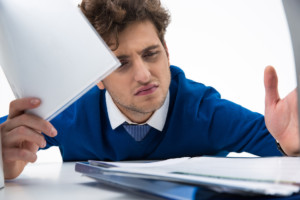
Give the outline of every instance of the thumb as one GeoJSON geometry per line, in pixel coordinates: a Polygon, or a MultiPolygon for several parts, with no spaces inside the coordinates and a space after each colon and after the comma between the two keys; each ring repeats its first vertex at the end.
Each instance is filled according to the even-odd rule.
{"type": "Polygon", "coordinates": [[[275,69],[271,66],[267,66],[264,71],[264,76],[265,94],[265,107],[267,107],[277,103],[280,99],[278,91],[278,78],[275,69]]]}

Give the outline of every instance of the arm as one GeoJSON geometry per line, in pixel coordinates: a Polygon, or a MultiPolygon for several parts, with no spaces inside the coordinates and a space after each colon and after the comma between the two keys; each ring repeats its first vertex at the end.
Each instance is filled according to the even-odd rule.
{"type": "Polygon", "coordinates": [[[38,117],[33,115],[27,114],[24,111],[28,109],[37,108],[40,104],[40,100],[33,98],[25,98],[23,99],[18,99],[11,102],[8,116],[7,121],[0,125],[0,131],[2,143],[2,149],[3,161],[4,175],[6,179],[10,179],[15,178],[21,173],[28,162],[35,162],[37,158],[36,152],[37,152],[39,148],[42,148],[46,146],[46,142],[41,132],[53,138],[57,133],[54,127],[48,122],[38,117]]]}
{"type": "Polygon", "coordinates": [[[283,99],[280,99],[278,91],[278,80],[275,69],[269,65],[265,70],[264,77],[265,90],[266,94],[265,101],[265,119],[266,125],[268,129],[272,135],[280,144],[283,150],[287,155],[292,156],[300,156],[300,140],[299,133],[298,116],[297,93],[296,89],[289,94],[283,99]]]}

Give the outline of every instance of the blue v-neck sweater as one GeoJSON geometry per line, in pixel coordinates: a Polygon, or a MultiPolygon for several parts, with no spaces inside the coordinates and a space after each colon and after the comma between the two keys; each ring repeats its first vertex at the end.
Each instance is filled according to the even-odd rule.
{"type": "Polygon", "coordinates": [[[223,152],[248,152],[262,156],[280,156],[281,154],[277,149],[275,141],[268,131],[264,122],[264,118],[261,114],[250,111],[234,103],[220,98],[220,94],[215,89],[193,81],[186,78],[183,71],[177,67],[171,65],[170,101],[168,115],[162,132],[152,128],[145,138],[139,142],[135,141],[126,131],[121,125],[113,131],[109,121],[107,110],[105,95],[106,90],[99,90],[96,86],[55,118],[51,122],[58,131],[58,135],[53,138],[45,136],[47,143],[47,148],[51,146],[58,146],[61,152],[64,161],[85,160],[91,159],[120,161],[118,160],[144,160],[148,159],[152,160],[188,156],[214,155],[223,152]]]}

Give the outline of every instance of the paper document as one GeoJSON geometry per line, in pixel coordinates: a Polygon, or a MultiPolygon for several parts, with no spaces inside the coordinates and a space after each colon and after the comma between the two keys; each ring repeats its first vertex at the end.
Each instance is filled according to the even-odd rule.
{"type": "MultiPolygon", "coordinates": [[[[154,197],[161,197],[164,199],[181,200],[190,200],[194,199],[196,193],[198,188],[195,186],[185,185],[178,183],[162,181],[149,179],[144,179],[120,176],[108,175],[104,175],[99,173],[95,173],[91,174],[83,174],[103,183],[128,191],[131,193],[134,192],[141,195],[154,195],[154,197]]],[[[88,168],[93,166],[83,163],[81,163],[81,167],[86,167],[88,168]]],[[[212,190],[207,192],[212,193],[212,190]]],[[[158,199],[154,198],[152,199],[158,199]]]]}
{"type": "Polygon", "coordinates": [[[42,102],[41,107],[28,111],[45,119],[50,120],[81,96],[97,83],[119,66],[119,62],[81,12],[79,8],[68,0],[0,0],[0,64],[5,74],[13,92],[16,98],[33,97],[40,98],[42,102]]]}
{"type": "Polygon", "coordinates": [[[240,193],[259,194],[282,196],[287,196],[299,192],[300,180],[300,158],[290,157],[278,157],[256,158],[231,158],[209,157],[198,157],[190,158],[185,158],[172,159],[149,163],[108,162],[96,161],[89,161],[89,165],[96,167],[98,173],[106,175],[110,175],[141,178],[177,182],[186,184],[206,186],[221,191],[227,191],[240,193]]]}

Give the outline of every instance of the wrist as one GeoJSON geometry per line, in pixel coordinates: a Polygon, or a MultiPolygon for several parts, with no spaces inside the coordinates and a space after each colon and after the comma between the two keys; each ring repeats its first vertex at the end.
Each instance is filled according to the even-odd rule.
{"type": "Polygon", "coordinates": [[[284,156],[288,156],[284,151],[280,145],[280,144],[276,139],[276,143],[278,151],[284,156]]]}
{"type": "Polygon", "coordinates": [[[292,156],[297,157],[295,156],[300,156],[300,152],[298,151],[290,151],[284,148],[283,149],[279,142],[280,141],[276,140],[277,148],[280,153],[284,156],[292,156]]]}

